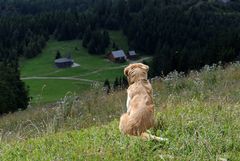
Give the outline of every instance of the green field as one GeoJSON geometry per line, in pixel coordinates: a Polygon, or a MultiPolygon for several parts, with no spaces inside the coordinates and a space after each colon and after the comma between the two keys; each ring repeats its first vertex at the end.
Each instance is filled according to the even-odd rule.
{"type": "Polygon", "coordinates": [[[61,98],[69,92],[75,93],[79,93],[84,91],[85,90],[89,89],[90,85],[89,83],[84,82],[80,81],[66,80],[25,80],[25,83],[29,85],[30,85],[30,90],[31,94],[34,94],[33,97],[32,103],[37,104],[39,104],[43,102],[50,102],[54,100],[56,100],[56,98],[61,98]]]}
{"type": "MultiPolygon", "coordinates": [[[[46,78],[34,80],[28,77],[69,77],[86,79],[90,81],[95,81],[101,84],[108,78],[112,83],[115,78],[123,75],[122,71],[124,67],[127,63],[123,64],[118,64],[111,62],[102,55],[100,56],[92,55],[88,54],[87,49],[83,48],[80,40],[64,41],[49,40],[46,46],[43,50],[41,54],[34,58],[29,60],[23,59],[21,61],[21,77],[24,78],[25,83],[29,86],[30,94],[33,98],[33,102],[41,101],[42,103],[48,102],[52,102],[58,100],[64,96],[68,91],[73,92],[80,93],[87,90],[91,86],[92,82],[86,82],[79,80],[58,80],[57,78],[54,80],[50,80],[46,78]],[[60,51],[61,55],[64,56],[70,54],[74,60],[74,62],[80,65],[79,67],[64,69],[59,69],[55,67],[54,63],[54,59],[57,51],[60,51]]],[[[126,37],[119,31],[109,31],[111,42],[115,42],[119,48],[124,49],[127,53],[128,46],[126,37]]],[[[105,52],[111,51],[111,44],[105,52]]]]}

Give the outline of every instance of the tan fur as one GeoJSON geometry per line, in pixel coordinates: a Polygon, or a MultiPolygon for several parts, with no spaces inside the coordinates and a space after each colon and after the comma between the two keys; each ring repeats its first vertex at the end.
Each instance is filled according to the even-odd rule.
{"type": "Polygon", "coordinates": [[[127,90],[128,95],[127,110],[128,112],[123,114],[120,119],[120,121],[119,128],[121,132],[125,134],[137,136],[141,136],[144,139],[154,139],[152,135],[146,133],[147,129],[153,127],[154,123],[154,108],[152,96],[152,87],[150,83],[147,79],[147,73],[149,69],[149,67],[148,66],[141,63],[134,63],[136,64],[131,64],[127,67],[124,70],[124,74],[127,76],[129,84],[129,88],[127,90]]]}

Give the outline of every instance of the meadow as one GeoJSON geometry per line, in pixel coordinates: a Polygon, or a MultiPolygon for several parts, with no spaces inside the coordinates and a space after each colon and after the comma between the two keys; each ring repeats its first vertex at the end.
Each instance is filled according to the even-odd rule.
{"type": "MultiPolygon", "coordinates": [[[[22,59],[20,65],[21,76],[30,90],[30,95],[33,99],[32,103],[36,103],[36,102],[41,100],[41,103],[49,103],[54,102],[64,97],[67,92],[72,92],[81,93],[85,91],[91,87],[94,82],[102,83],[107,79],[113,82],[115,78],[123,75],[122,71],[124,67],[127,63],[119,64],[114,63],[105,58],[104,55],[92,55],[88,53],[87,49],[82,47],[82,43],[80,40],[64,41],[58,41],[50,39],[47,43],[41,54],[34,58],[26,60],[27,59],[22,59]],[[79,67],[64,69],[59,69],[55,67],[54,62],[55,57],[57,51],[60,51],[61,55],[66,56],[70,53],[75,63],[80,65],[79,67]],[[55,81],[46,78],[32,79],[32,77],[56,77],[55,81]],[[80,80],[71,80],[71,78],[80,78],[89,80],[89,82],[85,82],[80,80]],[[69,80],[58,79],[58,77],[70,77],[69,80]]],[[[118,47],[124,49],[127,53],[128,49],[128,46],[126,38],[120,31],[109,31],[111,42],[115,42],[118,46],[118,47]]],[[[111,45],[110,45],[106,52],[107,53],[112,50],[111,45]]]]}
{"type": "Polygon", "coordinates": [[[63,102],[46,107],[39,106],[15,113],[4,116],[0,118],[1,139],[0,148],[0,160],[92,160],[200,160],[231,160],[240,161],[240,63],[234,63],[224,67],[218,65],[206,66],[200,71],[192,71],[187,76],[182,73],[174,72],[163,78],[156,78],[152,80],[154,92],[155,116],[156,116],[155,127],[150,130],[152,134],[168,138],[168,142],[143,141],[136,137],[123,136],[118,129],[118,121],[121,114],[125,111],[126,91],[120,90],[107,95],[103,94],[100,86],[95,86],[89,91],[82,95],[69,93],[64,97],[63,102]]]}

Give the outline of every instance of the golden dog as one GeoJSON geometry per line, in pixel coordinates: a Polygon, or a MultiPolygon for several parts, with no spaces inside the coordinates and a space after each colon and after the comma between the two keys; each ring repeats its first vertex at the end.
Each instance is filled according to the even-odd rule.
{"type": "Polygon", "coordinates": [[[137,136],[140,136],[144,139],[163,140],[165,139],[158,137],[146,133],[147,129],[148,129],[154,126],[154,108],[152,94],[152,87],[150,83],[147,78],[147,75],[149,68],[148,66],[141,63],[134,63],[136,64],[131,64],[124,69],[124,73],[126,77],[127,75],[129,86],[127,90],[128,97],[127,98],[127,113],[125,113],[121,116],[120,121],[119,128],[121,132],[125,134],[137,136]]]}

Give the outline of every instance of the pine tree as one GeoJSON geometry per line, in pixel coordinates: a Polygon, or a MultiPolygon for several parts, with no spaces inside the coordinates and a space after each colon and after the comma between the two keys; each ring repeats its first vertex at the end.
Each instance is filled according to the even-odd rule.
{"type": "Polygon", "coordinates": [[[105,91],[106,91],[107,94],[109,94],[111,89],[110,83],[108,79],[106,79],[103,86],[105,91]]]}
{"type": "Polygon", "coordinates": [[[126,76],[123,76],[122,78],[123,88],[127,88],[128,86],[128,81],[126,76]]]}
{"type": "Polygon", "coordinates": [[[113,42],[112,47],[114,50],[119,50],[119,48],[115,42],[113,42]]]}
{"type": "Polygon", "coordinates": [[[62,57],[60,51],[58,49],[56,53],[55,59],[58,59],[62,57]]]}
{"type": "Polygon", "coordinates": [[[119,78],[119,88],[122,89],[123,87],[123,83],[121,75],[119,78]]]}
{"type": "Polygon", "coordinates": [[[119,81],[117,77],[116,77],[114,82],[113,87],[114,90],[118,90],[119,86],[119,81]]]}
{"type": "Polygon", "coordinates": [[[110,43],[110,39],[109,34],[108,32],[104,30],[103,33],[102,40],[103,38],[102,42],[103,40],[103,47],[106,48],[108,47],[110,43]]]}
{"type": "Polygon", "coordinates": [[[29,99],[28,95],[28,91],[25,85],[20,79],[20,74],[18,70],[18,67],[14,67],[16,63],[12,64],[6,63],[0,63],[0,76],[1,74],[0,81],[0,91],[1,95],[0,100],[0,114],[6,113],[9,112],[13,112],[19,109],[26,109],[28,104],[29,99]]]}
{"type": "Polygon", "coordinates": [[[82,46],[86,48],[88,47],[89,42],[91,38],[91,27],[89,26],[84,33],[83,37],[82,46]]]}

